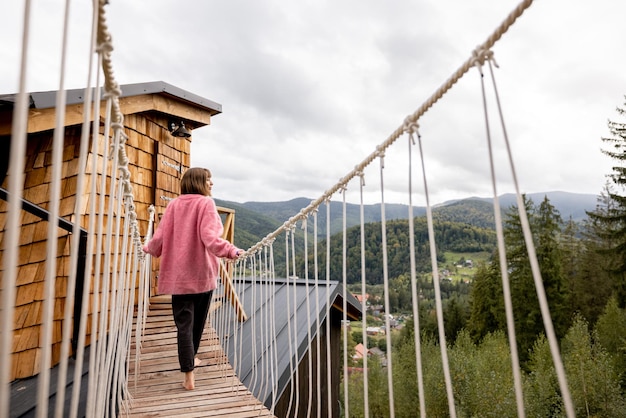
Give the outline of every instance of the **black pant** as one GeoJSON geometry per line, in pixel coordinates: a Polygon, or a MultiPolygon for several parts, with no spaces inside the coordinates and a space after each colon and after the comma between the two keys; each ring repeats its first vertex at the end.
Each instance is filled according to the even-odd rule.
{"type": "Polygon", "coordinates": [[[180,295],[172,295],[172,308],[174,320],[177,328],[177,333],[178,353],[181,372],[189,372],[194,370],[194,366],[195,357],[198,351],[208,313],[213,291],[210,291],[205,293],[180,295]]]}

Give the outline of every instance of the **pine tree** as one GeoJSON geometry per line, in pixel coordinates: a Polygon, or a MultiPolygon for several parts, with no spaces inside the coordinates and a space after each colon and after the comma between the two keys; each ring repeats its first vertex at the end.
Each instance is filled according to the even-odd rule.
{"type": "MultiPolygon", "coordinates": [[[[607,237],[607,226],[596,216],[590,216],[583,222],[581,243],[583,247],[578,256],[573,262],[576,264],[576,273],[572,279],[571,293],[572,309],[580,314],[593,325],[602,313],[605,306],[613,291],[613,282],[610,271],[612,262],[606,254],[611,245],[607,237]]],[[[608,206],[613,203],[608,195],[608,190],[604,190],[598,197],[595,214],[606,214],[608,206]]]]}
{"type": "Polygon", "coordinates": [[[569,327],[568,319],[571,315],[566,308],[567,291],[563,284],[563,272],[562,255],[560,239],[562,226],[562,219],[558,210],[551,204],[546,196],[537,209],[534,221],[534,225],[536,229],[536,251],[543,281],[550,308],[550,312],[557,336],[562,337],[569,327]]]}
{"type": "MultiPolygon", "coordinates": [[[[480,264],[475,274],[471,290],[471,312],[468,327],[470,333],[475,342],[482,340],[487,334],[503,329],[506,325],[500,269],[497,260],[486,265],[480,264]]],[[[493,259],[498,260],[497,254],[493,259]]]]}
{"type": "MultiPolygon", "coordinates": [[[[519,211],[514,207],[505,213],[504,231],[515,320],[516,332],[519,346],[520,358],[524,361],[536,338],[545,331],[526,244],[523,233],[519,211]]],[[[563,282],[561,245],[560,240],[562,221],[560,214],[550,203],[547,197],[537,206],[531,200],[523,196],[524,208],[528,218],[543,283],[550,310],[550,314],[558,337],[563,336],[569,326],[568,321],[569,316],[566,307],[567,294],[563,282]]]]}
{"type": "MultiPolygon", "coordinates": [[[[602,138],[603,142],[609,147],[601,151],[615,161],[612,173],[608,175],[613,187],[608,187],[608,196],[611,202],[604,212],[588,212],[589,217],[605,225],[606,231],[602,237],[610,244],[608,249],[602,251],[606,256],[610,257],[611,263],[609,270],[614,280],[614,286],[620,308],[626,308],[626,122],[609,121],[608,126],[611,136],[602,138]]],[[[626,118],[626,108],[617,108],[618,115],[622,118],[626,118]]]]}
{"type": "MultiPolygon", "coordinates": [[[[512,207],[505,213],[504,226],[504,233],[509,273],[511,293],[515,322],[515,327],[520,357],[522,361],[526,360],[529,351],[536,338],[543,330],[543,324],[533,278],[526,244],[523,233],[520,215],[517,207],[512,207]]],[[[533,234],[533,220],[535,216],[535,206],[532,200],[523,195],[524,206],[533,234]]]]}

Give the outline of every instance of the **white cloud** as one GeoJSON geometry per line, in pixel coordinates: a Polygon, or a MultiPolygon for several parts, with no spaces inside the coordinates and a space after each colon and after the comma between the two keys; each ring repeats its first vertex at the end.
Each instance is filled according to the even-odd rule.
{"type": "MultiPolygon", "coordinates": [[[[118,81],[123,84],[161,80],[222,104],[224,113],[213,118],[212,125],[193,132],[192,164],[208,166],[214,172],[216,197],[234,201],[278,201],[304,196],[315,199],[366,158],[455,71],[519,3],[513,0],[412,2],[330,1],[279,2],[275,0],[212,2],[153,0],[148,7],[145,3],[112,1],[106,8],[114,43],[113,60],[118,81]]],[[[534,3],[493,48],[499,68],[495,73],[522,192],[561,190],[583,193],[599,193],[612,164],[600,153],[601,137],[607,135],[606,120],[618,118],[614,108],[624,103],[626,57],[621,52],[621,40],[626,39],[625,4],[608,0],[577,2],[558,0],[534,3]]],[[[488,196],[491,192],[479,76],[473,68],[461,81],[420,119],[431,203],[475,195],[488,196]]],[[[31,57],[37,68],[28,76],[30,90],[57,90],[60,36],[58,29],[62,16],[62,2],[42,0],[35,3],[31,57]]],[[[20,2],[3,2],[0,92],[16,92],[22,12],[20,2]]],[[[68,88],[84,86],[89,10],[81,3],[73,6],[68,88]]],[[[407,140],[403,137],[385,153],[386,202],[406,202],[407,140]]],[[[489,92],[490,121],[500,193],[513,191],[493,98],[489,92]]],[[[366,169],[366,200],[380,200],[378,160],[366,169]]],[[[414,147],[414,186],[419,204],[423,203],[421,169],[414,147]]],[[[349,184],[350,199],[358,200],[358,182],[349,184]]]]}

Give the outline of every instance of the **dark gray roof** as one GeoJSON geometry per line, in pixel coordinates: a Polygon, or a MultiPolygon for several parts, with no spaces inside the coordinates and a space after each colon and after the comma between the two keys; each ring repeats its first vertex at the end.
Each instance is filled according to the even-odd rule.
{"type": "MultiPolygon", "coordinates": [[[[120,88],[122,93],[121,97],[129,97],[146,94],[164,93],[174,97],[202,107],[206,108],[212,116],[222,112],[222,105],[194,94],[169,84],[162,81],[151,82],[121,85],[120,88]]],[[[40,109],[53,108],[56,104],[56,99],[57,91],[47,91],[45,92],[34,92],[30,93],[30,107],[40,109]]],[[[67,90],[66,102],[68,105],[82,103],[84,99],[85,88],[77,89],[67,90]]],[[[8,106],[12,107],[15,102],[17,94],[9,94],[5,95],[0,95],[0,108],[4,106],[8,106]]]]}
{"type": "MultiPolygon", "coordinates": [[[[307,351],[309,342],[308,325],[310,321],[311,339],[316,336],[317,320],[323,325],[327,315],[327,299],[332,309],[341,309],[343,302],[342,285],[336,281],[319,281],[317,291],[314,281],[310,279],[308,287],[305,279],[277,279],[273,281],[248,279],[242,282],[236,282],[235,287],[249,319],[241,325],[233,316],[227,325],[223,345],[226,349],[230,363],[235,369],[241,382],[261,401],[270,406],[274,397],[278,400],[287,386],[291,376],[291,369],[296,367],[307,351]],[[268,339],[271,330],[276,334],[276,341],[273,347],[268,339]],[[289,346],[290,333],[297,350],[289,346]],[[310,319],[308,314],[306,298],[308,292],[309,297],[310,319]],[[240,326],[236,333],[234,328],[240,326]]],[[[348,291],[346,300],[349,319],[358,319],[361,313],[359,301],[348,291]]]]}

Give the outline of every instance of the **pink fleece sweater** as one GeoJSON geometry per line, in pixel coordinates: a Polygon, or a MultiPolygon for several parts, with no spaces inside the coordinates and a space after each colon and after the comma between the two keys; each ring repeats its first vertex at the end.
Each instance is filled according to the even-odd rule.
{"type": "Polygon", "coordinates": [[[212,198],[198,194],[184,194],[170,201],[153,237],[143,248],[145,252],[157,257],[161,257],[158,285],[158,294],[188,294],[205,292],[216,288],[219,271],[219,258],[236,258],[238,248],[222,238],[223,226],[212,198]]]}

